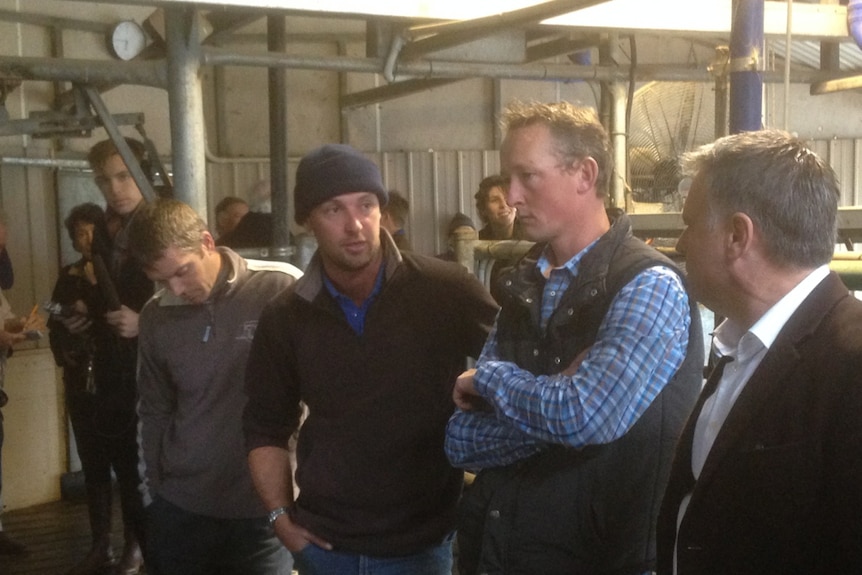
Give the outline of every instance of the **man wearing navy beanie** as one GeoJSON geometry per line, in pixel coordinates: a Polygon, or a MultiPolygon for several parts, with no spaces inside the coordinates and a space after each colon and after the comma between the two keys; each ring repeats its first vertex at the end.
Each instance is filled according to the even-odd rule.
{"type": "Polygon", "coordinates": [[[247,365],[246,384],[249,399],[243,419],[251,473],[277,536],[293,554],[299,575],[322,574],[357,575],[361,573],[450,575],[452,570],[452,538],[463,475],[448,464],[443,449],[445,425],[454,409],[451,391],[467,357],[478,357],[498,309],[487,290],[460,265],[398,250],[389,234],[380,227],[381,207],[388,197],[377,166],[350,145],[324,145],[305,155],[298,166],[294,193],[295,219],[313,234],[319,245],[302,279],[282,293],[262,313],[247,365]],[[303,403],[309,410],[299,438],[295,473],[300,495],[294,500],[287,440],[298,428],[303,403]]]}
{"type": "Polygon", "coordinates": [[[295,221],[302,226],[314,207],[334,197],[348,192],[357,191],[373,192],[377,197],[381,208],[388,203],[388,194],[383,184],[379,170],[375,164],[349,145],[339,144],[327,144],[312,151],[302,159],[297,169],[294,193],[295,209],[295,221]]]}

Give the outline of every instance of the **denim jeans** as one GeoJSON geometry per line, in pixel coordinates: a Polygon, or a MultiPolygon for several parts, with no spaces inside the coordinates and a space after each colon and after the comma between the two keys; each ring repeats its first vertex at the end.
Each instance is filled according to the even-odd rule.
{"type": "Polygon", "coordinates": [[[250,519],[228,519],[199,515],[186,511],[159,497],[155,497],[152,503],[145,508],[146,522],[146,570],[148,575],[290,575],[292,567],[292,556],[274,535],[265,517],[250,519]]]}
{"type": "Polygon", "coordinates": [[[340,551],[328,551],[317,546],[310,544],[294,555],[294,566],[300,575],[451,575],[453,566],[452,543],[454,536],[450,535],[442,544],[433,546],[411,555],[399,557],[375,557],[340,551]]]}

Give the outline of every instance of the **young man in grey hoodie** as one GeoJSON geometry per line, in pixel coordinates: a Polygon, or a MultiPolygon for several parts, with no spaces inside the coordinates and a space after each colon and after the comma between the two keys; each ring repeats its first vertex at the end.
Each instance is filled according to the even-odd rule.
{"type": "Polygon", "coordinates": [[[130,248],[149,278],[162,286],[142,310],[140,318],[138,391],[141,444],[148,492],[146,504],[146,558],[148,572],[156,575],[225,574],[290,574],[291,559],[267,524],[266,511],[254,490],[244,450],[241,418],[246,399],[243,387],[245,364],[261,310],[273,297],[301,276],[301,271],[286,263],[245,260],[229,249],[215,246],[213,237],[192,207],[175,200],[160,200],[141,207],[130,228],[130,248]]]}

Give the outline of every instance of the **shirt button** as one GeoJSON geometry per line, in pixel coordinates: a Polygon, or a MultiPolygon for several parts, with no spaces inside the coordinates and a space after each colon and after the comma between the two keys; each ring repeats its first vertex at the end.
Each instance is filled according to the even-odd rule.
{"type": "Polygon", "coordinates": [[[552,296],[552,297],[556,295],[556,291],[552,290],[551,292],[550,290],[550,296],[552,296]]]}
{"type": "Polygon", "coordinates": [[[592,288],[590,291],[590,296],[594,297],[597,295],[598,291],[596,288],[592,288]]]}
{"type": "Polygon", "coordinates": [[[489,516],[493,519],[499,519],[500,517],[500,511],[498,510],[492,510],[489,512],[489,516]]]}
{"type": "Polygon", "coordinates": [[[561,359],[559,357],[555,357],[554,359],[554,363],[557,365],[559,365],[561,363],[561,359]]]}
{"type": "Polygon", "coordinates": [[[533,298],[527,298],[525,299],[526,303],[531,304],[533,303],[533,298]]]}
{"type": "Polygon", "coordinates": [[[573,316],[574,312],[573,308],[568,308],[567,313],[568,316],[573,316]]]}
{"type": "Polygon", "coordinates": [[[533,356],[536,357],[539,355],[539,351],[538,349],[534,349],[533,352],[533,356]]]}

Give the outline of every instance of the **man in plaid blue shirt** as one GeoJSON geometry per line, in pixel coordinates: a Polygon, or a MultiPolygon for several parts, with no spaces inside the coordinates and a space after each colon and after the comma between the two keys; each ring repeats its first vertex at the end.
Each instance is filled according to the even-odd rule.
{"type": "Polygon", "coordinates": [[[500,282],[502,310],[475,369],[464,373],[456,383],[454,398],[458,408],[447,429],[446,453],[453,465],[480,472],[464,498],[459,533],[460,573],[597,573],[640,574],[655,568],[654,526],[675,442],[700,388],[703,359],[702,334],[696,306],[688,296],[678,269],[668,260],[632,236],[627,216],[604,207],[613,166],[609,137],[591,110],[560,103],[509,106],[503,119],[508,131],[501,150],[502,171],[509,179],[507,201],[516,208],[526,236],[538,244],[500,282]]]}

